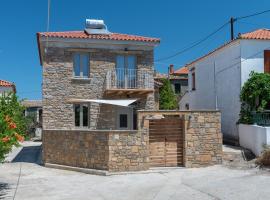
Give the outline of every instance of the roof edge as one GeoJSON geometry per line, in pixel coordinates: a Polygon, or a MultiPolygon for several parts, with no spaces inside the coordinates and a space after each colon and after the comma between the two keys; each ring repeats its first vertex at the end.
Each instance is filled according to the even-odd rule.
{"type": "Polygon", "coordinates": [[[235,42],[242,40],[244,40],[238,37],[236,38],[235,39],[228,42],[218,47],[206,54],[196,59],[191,62],[190,62],[183,66],[184,67],[189,67],[194,64],[212,55],[218,51],[230,45],[235,42]]]}

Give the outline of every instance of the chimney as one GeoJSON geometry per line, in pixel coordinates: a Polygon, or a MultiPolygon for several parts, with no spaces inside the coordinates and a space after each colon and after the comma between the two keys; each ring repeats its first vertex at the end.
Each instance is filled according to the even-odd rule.
{"type": "Polygon", "coordinates": [[[169,69],[169,74],[173,74],[174,72],[174,65],[172,64],[170,64],[169,69]]]}

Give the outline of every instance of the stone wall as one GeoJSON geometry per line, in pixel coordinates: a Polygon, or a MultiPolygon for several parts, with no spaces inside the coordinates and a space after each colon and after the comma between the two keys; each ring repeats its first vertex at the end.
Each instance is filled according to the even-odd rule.
{"type": "Polygon", "coordinates": [[[89,130],[43,130],[43,157],[45,163],[65,165],[76,167],[89,168],[106,170],[112,172],[145,170],[149,169],[149,119],[158,116],[179,115],[184,121],[184,128],[183,132],[184,136],[184,152],[183,156],[184,160],[184,166],[189,167],[199,167],[218,164],[222,164],[222,137],[220,125],[220,112],[216,111],[138,111],[138,131],[105,130],[101,131],[89,130]]]}
{"type": "Polygon", "coordinates": [[[185,149],[184,161],[186,167],[198,167],[218,164],[222,164],[222,144],[221,123],[221,119],[220,112],[209,112],[190,112],[185,115],[185,129],[184,140],[185,146],[184,151],[185,149]]]}
{"type": "Polygon", "coordinates": [[[43,130],[43,159],[45,163],[64,165],[75,167],[96,169],[105,170],[112,172],[125,171],[129,171],[148,170],[148,148],[147,144],[148,138],[146,134],[140,134],[136,131],[103,131],[75,130],[71,131],[59,130],[43,130]]]}
{"type": "Polygon", "coordinates": [[[104,132],[86,131],[50,130],[43,130],[43,134],[42,138],[43,142],[43,160],[45,164],[48,163],[64,165],[76,167],[87,168],[99,169],[104,170],[108,170],[109,153],[108,140],[108,133],[104,132]]]}
{"type": "MultiPolygon", "coordinates": [[[[67,101],[72,98],[85,99],[94,99],[111,98],[105,95],[106,75],[107,71],[115,68],[115,64],[117,53],[112,50],[98,49],[89,49],[90,65],[90,77],[87,79],[73,79],[73,61],[72,56],[75,51],[72,51],[64,47],[49,47],[47,50],[46,57],[43,63],[43,123],[44,129],[74,129],[74,117],[73,104],[67,101]]],[[[91,103],[90,110],[90,126],[89,128],[93,130],[99,128],[113,129],[115,127],[108,127],[115,122],[113,122],[97,127],[99,123],[100,106],[99,104],[91,103]]],[[[144,69],[153,70],[153,50],[149,50],[145,51],[141,51],[137,56],[137,69],[144,69]]],[[[139,100],[141,105],[140,109],[154,109],[154,94],[151,93],[147,95],[140,95],[139,100]]],[[[118,96],[114,96],[114,98],[133,98],[126,95],[118,96]]]]}
{"type": "Polygon", "coordinates": [[[148,138],[147,133],[140,132],[134,131],[135,133],[126,132],[117,134],[113,133],[109,133],[109,171],[134,171],[145,170],[149,169],[148,160],[148,138]]]}

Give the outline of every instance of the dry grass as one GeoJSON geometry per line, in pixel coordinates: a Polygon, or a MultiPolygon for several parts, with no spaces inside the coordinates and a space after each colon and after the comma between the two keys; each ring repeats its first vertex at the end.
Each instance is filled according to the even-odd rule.
{"type": "Polygon", "coordinates": [[[258,165],[262,167],[270,167],[270,150],[268,147],[262,154],[261,156],[257,158],[256,163],[258,165]]]}

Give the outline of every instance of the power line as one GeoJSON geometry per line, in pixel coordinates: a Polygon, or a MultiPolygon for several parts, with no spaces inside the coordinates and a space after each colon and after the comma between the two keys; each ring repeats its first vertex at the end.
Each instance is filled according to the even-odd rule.
{"type": "Polygon", "coordinates": [[[200,40],[196,41],[194,45],[194,42],[193,45],[190,46],[185,48],[178,52],[170,56],[165,57],[157,60],[155,61],[160,61],[167,60],[179,55],[184,53],[193,48],[197,46],[205,41],[215,34],[221,30],[229,24],[229,22],[224,23],[222,26],[221,26],[215,30],[205,37],[200,40]]]}
{"type": "MultiPolygon", "coordinates": [[[[230,23],[231,22],[227,22],[224,24],[216,30],[211,33],[202,39],[196,42],[195,41],[195,45],[193,42],[193,45],[189,46],[174,54],[170,56],[165,57],[157,60],[155,61],[160,61],[167,60],[184,53],[189,50],[197,46],[215,34],[225,27],[226,25],[230,23]]],[[[259,12],[252,14],[235,18],[232,18],[233,22],[237,22],[236,21],[252,17],[260,15],[265,13],[270,12],[270,8],[269,10],[264,10],[266,11],[259,12]]]]}
{"type": "Polygon", "coordinates": [[[269,12],[270,12],[270,8],[269,10],[264,10],[266,11],[259,12],[252,14],[240,17],[234,18],[237,20],[239,20],[252,17],[263,14],[269,12]]]}

